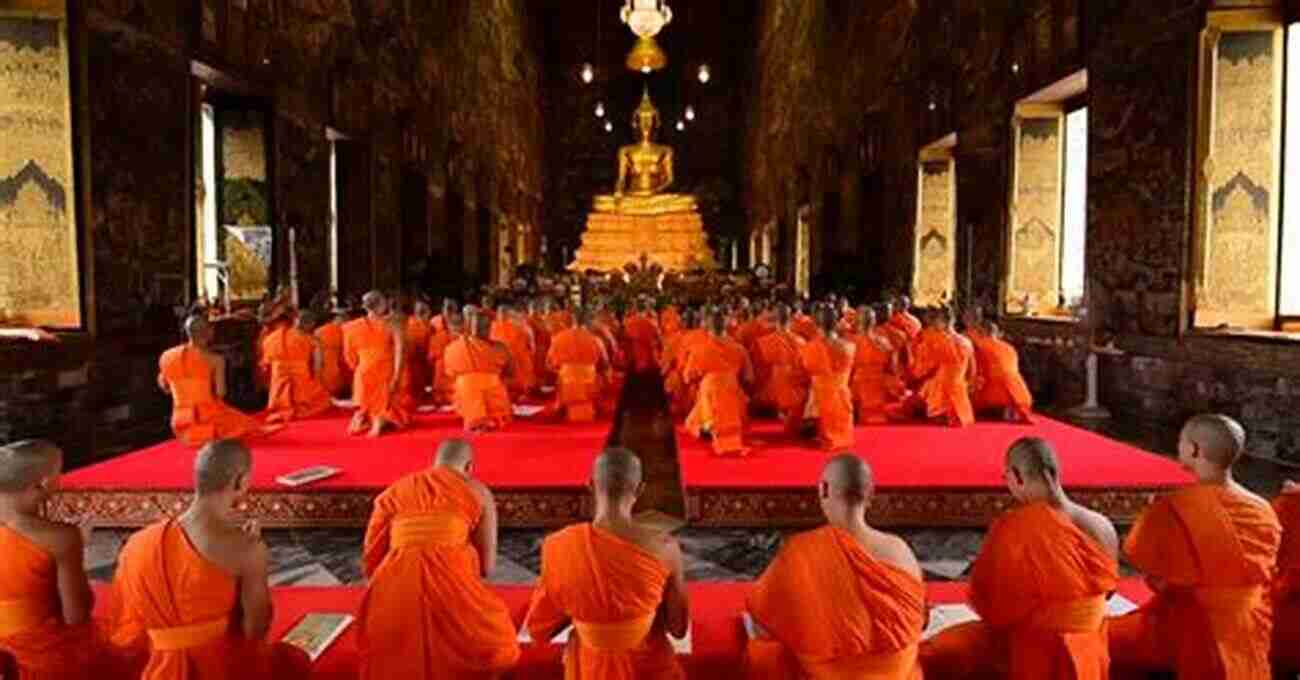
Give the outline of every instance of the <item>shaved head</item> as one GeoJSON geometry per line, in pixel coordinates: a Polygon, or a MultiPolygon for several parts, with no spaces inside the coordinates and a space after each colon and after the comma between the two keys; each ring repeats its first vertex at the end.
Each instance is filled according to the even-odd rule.
{"type": "Polygon", "coordinates": [[[1182,437],[1197,446],[1204,457],[1212,463],[1224,468],[1232,466],[1245,451],[1246,433],[1242,425],[1230,417],[1220,414],[1202,414],[1190,418],[1182,429],[1182,437]]]}
{"type": "Polygon", "coordinates": [[[622,498],[637,491],[642,483],[642,463],[635,453],[625,448],[607,448],[594,462],[592,472],[592,481],[597,493],[613,499],[622,498]]]}
{"type": "Polygon", "coordinates": [[[436,465],[452,467],[463,467],[473,460],[473,450],[468,441],[460,438],[450,438],[443,441],[438,447],[435,459],[436,465]]]}
{"type": "Polygon", "coordinates": [[[874,475],[869,465],[855,454],[844,453],[836,456],[827,462],[823,470],[821,481],[829,487],[832,496],[842,499],[851,504],[863,503],[871,497],[874,489],[874,475]]]}
{"type": "Polygon", "coordinates": [[[377,290],[373,290],[366,293],[362,299],[362,306],[368,311],[374,312],[378,313],[384,311],[386,299],[383,293],[377,290]]]}
{"type": "Polygon", "coordinates": [[[250,473],[252,465],[252,454],[245,445],[234,439],[212,441],[205,445],[196,456],[195,469],[195,485],[197,494],[201,496],[228,490],[250,473]]]}
{"type": "Polygon", "coordinates": [[[20,493],[34,487],[44,479],[58,471],[62,461],[62,451],[51,442],[43,440],[24,440],[0,447],[0,493],[20,493]]]}
{"type": "Polygon", "coordinates": [[[1044,439],[1036,437],[1024,437],[1013,443],[1006,452],[1005,460],[1007,466],[1017,471],[1022,483],[1027,483],[1034,480],[1050,483],[1060,480],[1060,464],[1054,447],[1044,439]]]}
{"type": "Polygon", "coordinates": [[[187,317],[184,324],[184,330],[188,338],[192,340],[201,338],[209,328],[209,324],[206,318],[201,315],[195,314],[187,317]]]}

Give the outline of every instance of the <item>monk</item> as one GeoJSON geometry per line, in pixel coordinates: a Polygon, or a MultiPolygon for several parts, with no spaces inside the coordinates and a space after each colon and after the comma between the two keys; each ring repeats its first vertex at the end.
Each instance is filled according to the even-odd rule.
{"type": "Polygon", "coordinates": [[[434,402],[439,405],[452,404],[454,396],[454,381],[446,374],[444,361],[446,348],[463,334],[463,319],[457,311],[442,314],[443,327],[431,336],[427,350],[427,361],[431,367],[432,379],[432,393],[434,402]]]}
{"type": "Polygon", "coordinates": [[[160,359],[157,383],[161,389],[171,395],[173,400],[172,429],[177,438],[187,446],[198,447],[216,439],[250,437],[270,432],[259,421],[229,406],[223,401],[226,391],[224,357],[210,350],[214,330],[204,317],[195,315],[187,319],[184,326],[188,342],[163,353],[160,359]]]}
{"type": "Polygon", "coordinates": [[[951,330],[951,312],[946,308],[932,309],[927,317],[928,325],[917,337],[911,351],[911,374],[920,382],[917,392],[899,411],[906,415],[921,414],[927,418],[945,423],[954,427],[963,427],[974,423],[974,412],[970,401],[968,377],[971,373],[971,358],[951,330]]]}
{"type": "Polygon", "coordinates": [[[345,309],[334,309],[333,317],[330,321],[319,326],[314,333],[321,349],[321,368],[318,379],[322,387],[333,397],[343,397],[352,377],[344,359],[342,327],[349,318],[345,309]]]}
{"type": "Polygon", "coordinates": [[[474,307],[468,307],[465,316],[468,332],[451,343],[444,354],[444,370],[455,385],[453,405],[462,418],[467,432],[482,433],[502,428],[513,419],[513,407],[505,383],[512,373],[511,355],[506,345],[490,339],[491,320],[474,307]]]}
{"type": "Polygon", "coordinates": [[[1274,613],[1274,622],[1271,657],[1275,672],[1294,674],[1300,670],[1300,485],[1287,480],[1284,484],[1282,493],[1273,500],[1272,505],[1279,518],[1283,533],[1278,556],[1276,577],[1273,583],[1271,597],[1274,613]]]}
{"type": "Polygon", "coordinates": [[[641,461],[626,449],[608,449],[595,460],[590,485],[596,503],[593,522],[571,526],[546,538],[542,547],[541,572],[527,618],[528,631],[534,640],[549,640],[572,623],[574,629],[564,655],[566,679],[597,678],[604,680],[684,680],[685,676],[667,636],[685,637],[690,622],[682,555],[676,540],[661,531],[638,523],[632,516],[633,507],[644,489],[641,461]]]}
{"type": "Polygon", "coordinates": [[[291,299],[291,288],[282,283],[274,295],[268,294],[258,308],[257,317],[259,324],[259,331],[254,347],[257,360],[255,374],[255,381],[259,387],[265,388],[269,385],[270,377],[269,367],[263,360],[261,353],[263,340],[274,331],[293,325],[294,304],[291,299]]]}
{"type": "Polygon", "coordinates": [[[750,449],[745,445],[743,434],[746,425],[748,400],[743,385],[753,385],[753,370],[748,354],[741,345],[726,335],[726,318],[721,312],[715,310],[709,319],[708,335],[691,347],[683,375],[686,382],[696,387],[697,399],[686,421],[686,428],[694,437],[711,437],[714,453],[721,456],[746,456],[750,449]]]}
{"type": "Polygon", "coordinates": [[[898,375],[898,354],[888,335],[883,332],[876,313],[871,307],[862,306],[856,314],[858,329],[855,339],[854,363],[850,383],[858,423],[869,424],[883,424],[889,422],[892,406],[903,401],[908,396],[898,375]]]}
{"type": "Polygon", "coordinates": [[[1144,573],[1156,596],[1138,611],[1112,621],[1110,629],[1110,651],[1115,668],[1173,672],[1182,678],[1269,680],[1272,612],[1269,594],[1281,538],[1281,526],[1271,506],[1235,481],[1231,469],[1245,451],[1245,430],[1227,416],[1211,414],[1192,417],[1182,429],[1178,447],[1179,462],[1197,477],[1198,483],[1158,499],[1142,513],[1123,543],[1128,563],[1144,573]]]}
{"type": "Polygon", "coordinates": [[[681,314],[678,306],[674,304],[668,304],[659,313],[659,324],[663,338],[666,339],[675,335],[682,330],[683,326],[681,314]]]}
{"type": "Polygon", "coordinates": [[[800,349],[801,364],[811,383],[805,419],[816,421],[817,440],[820,446],[826,451],[841,451],[854,445],[854,410],[852,393],[849,384],[856,348],[854,344],[839,337],[837,316],[832,308],[825,306],[818,310],[819,334],[800,349]]]}
{"type": "Polygon", "coordinates": [[[352,321],[344,326],[345,359],[354,373],[352,394],[358,409],[349,426],[348,433],[352,435],[367,433],[371,437],[378,437],[385,429],[399,429],[409,424],[411,414],[404,409],[399,393],[407,356],[404,334],[393,327],[388,298],[378,291],[370,291],[362,298],[366,316],[352,321]]]}
{"type": "Polygon", "coordinates": [[[906,335],[909,341],[915,341],[923,329],[922,322],[910,312],[911,306],[911,300],[906,296],[899,296],[895,305],[893,315],[889,318],[888,323],[906,335]]]}
{"type": "Polygon", "coordinates": [[[925,584],[918,561],[904,539],[872,528],[864,517],[874,489],[870,467],[854,454],[842,454],[827,462],[817,489],[828,526],[789,537],[747,598],[746,608],[760,634],[748,643],[747,678],[757,680],[862,678],[876,680],[919,680],[922,676],[918,658],[918,642],[927,617],[925,584]]]}
{"type": "Polygon", "coordinates": [[[982,620],[950,628],[922,645],[921,657],[927,679],[998,677],[1016,680],[1108,680],[1109,658],[1105,618],[1107,597],[1117,586],[1119,541],[1114,527],[1107,518],[1070,500],[1060,484],[1060,467],[1055,450],[1046,440],[1023,438],[1012,444],[1005,457],[1005,479],[1017,506],[996,520],[988,532],[972,571],[970,601],[982,620]]]}
{"type": "Polygon", "coordinates": [[[776,311],[776,330],[757,338],[752,345],[751,354],[757,387],[753,401],[758,408],[774,412],[781,418],[788,434],[797,434],[802,427],[809,393],[808,378],[801,363],[800,354],[805,341],[790,330],[790,309],[782,304],[776,311]]]}
{"type": "Polygon", "coordinates": [[[424,401],[432,381],[432,369],[429,363],[427,349],[431,337],[433,333],[432,310],[429,304],[421,298],[414,302],[412,314],[407,318],[403,329],[406,354],[404,365],[409,377],[410,383],[405,392],[411,395],[416,403],[424,401]]]}
{"type": "Polygon", "coordinates": [[[804,302],[800,301],[795,303],[795,313],[792,322],[792,330],[798,335],[806,341],[814,338],[819,332],[818,324],[811,314],[806,312],[804,302]]]}
{"type": "Polygon", "coordinates": [[[235,440],[220,440],[207,444],[198,454],[195,465],[195,496],[187,510],[177,518],[159,522],[133,535],[121,551],[115,581],[117,616],[113,642],[125,647],[147,648],[150,654],[141,680],[264,680],[305,677],[310,669],[306,656],[294,648],[265,642],[272,619],[272,608],[268,580],[268,551],[255,520],[240,522],[235,509],[246,497],[252,473],[252,458],[248,449],[235,440]]]}
{"type": "Polygon", "coordinates": [[[1033,398],[1019,368],[1018,354],[1014,346],[1002,339],[1000,330],[996,323],[986,322],[980,325],[969,326],[966,333],[973,345],[980,379],[978,388],[971,399],[975,412],[982,414],[992,414],[1003,420],[1011,422],[1032,423],[1033,398]]]}
{"type": "Polygon", "coordinates": [[[493,497],[487,486],[472,477],[473,452],[466,440],[450,439],[439,444],[433,468],[403,477],[377,497],[365,537],[363,568],[369,582],[358,615],[358,643],[362,680],[413,679],[450,679],[483,680],[499,677],[517,663],[520,652],[513,623],[504,601],[482,582],[495,568],[497,540],[497,513],[493,497]]]}
{"type": "MultiPolygon", "coordinates": [[[[78,680],[89,677],[104,677],[104,671],[122,670],[90,619],[95,600],[84,566],[84,547],[90,528],[45,519],[44,506],[57,488],[63,462],[63,452],[48,441],[26,440],[0,447],[0,548],[5,556],[0,562],[0,657],[8,656],[15,678],[26,680],[78,680]]],[[[127,677],[128,673],[110,673],[110,677],[127,677]]]]}
{"type": "Polygon", "coordinates": [[[682,330],[671,338],[664,350],[662,364],[666,390],[671,398],[671,411],[674,417],[685,417],[695,405],[697,393],[696,387],[685,379],[685,369],[693,349],[708,338],[708,332],[699,327],[700,311],[688,308],[682,312],[682,330]]]}
{"type": "Polygon", "coordinates": [[[654,319],[654,314],[648,301],[640,300],[634,313],[628,316],[624,323],[624,334],[626,338],[629,369],[634,372],[658,371],[658,357],[660,350],[660,338],[658,326],[654,319]]]}
{"type": "Polygon", "coordinates": [[[557,384],[555,408],[569,422],[592,422],[600,409],[602,377],[608,369],[609,363],[604,347],[597,336],[590,330],[591,320],[589,313],[584,309],[580,309],[574,325],[554,336],[547,359],[547,365],[557,376],[557,384]]]}
{"type": "Polygon", "coordinates": [[[509,352],[511,363],[514,369],[507,387],[515,399],[526,398],[537,389],[537,383],[535,367],[535,341],[526,320],[510,305],[503,305],[499,308],[497,319],[491,324],[490,339],[505,346],[509,352]]]}
{"type": "Polygon", "coordinates": [[[326,412],[332,408],[331,396],[317,379],[322,374],[323,355],[318,339],[312,334],[317,320],[314,311],[300,311],[294,327],[282,327],[271,332],[263,341],[262,360],[268,364],[271,375],[267,422],[286,422],[291,420],[310,418],[326,412]]]}
{"type": "Polygon", "coordinates": [[[532,333],[534,341],[534,364],[538,388],[555,385],[555,376],[547,367],[547,359],[551,343],[552,335],[545,318],[545,310],[544,303],[537,299],[531,299],[528,304],[527,324],[532,333]]]}

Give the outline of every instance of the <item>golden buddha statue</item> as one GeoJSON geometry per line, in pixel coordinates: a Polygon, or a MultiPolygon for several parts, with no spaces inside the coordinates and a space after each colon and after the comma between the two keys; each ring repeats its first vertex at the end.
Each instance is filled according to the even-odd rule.
{"type": "Polygon", "coordinates": [[[603,271],[621,270],[627,263],[648,260],[670,271],[716,267],[695,197],[690,195],[664,192],[674,182],[674,155],[671,147],[655,143],[654,135],[661,122],[660,113],[651,101],[647,88],[631,120],[639,134],[640,142],[621,147],[618,153],[618,178],[614,193],[596,196],[576,259],[569,268],[576,271],[591,269],[603,271]]]}

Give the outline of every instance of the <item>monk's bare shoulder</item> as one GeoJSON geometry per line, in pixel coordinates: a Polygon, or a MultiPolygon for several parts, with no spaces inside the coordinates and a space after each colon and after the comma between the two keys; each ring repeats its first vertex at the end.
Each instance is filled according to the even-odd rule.
{"type": "Polygon", "coordinates": [[[1077,504],[1071,504],[1067,510],[1067,514],[1073,524],[1096,541],[1113,557],[1117,557],[1119,553],[1119,541],[1118,534],[1112,522],[1103,514],[1077,504]]]}
{"type": "Polygon", "coordinates": [[[65,523],[52,521],[37,517],[29,517],[14,525],[14,529],[48,554],[56,558],[63,557],[83,550],[83,540],[81,531],[78,527],[65,523]]]}
{"type": "Polygon", "coordinates": [[[662,562],[671,567],[677,564],[681,559],[680,547],[676,539],[668,533],[656,528],[639,524],[635,524],[630,526],[625,537],[643,549],[655,556],[662,562]]]}
{"type": "Polygon", "coordinates": [[[489,487],[478,479],[471,478],[467,478],[466,483],[469,488],[484,505],[494,504],[494,497],[489,487]]]}
{"type": "Polygon", "coordinates": [[[908,543],[899,536],[879,531],[875,531],[869,538],[869,549],[875,557],[901,569],[919,580],[924,580],[923,573],[915,554],[908,543]]]}

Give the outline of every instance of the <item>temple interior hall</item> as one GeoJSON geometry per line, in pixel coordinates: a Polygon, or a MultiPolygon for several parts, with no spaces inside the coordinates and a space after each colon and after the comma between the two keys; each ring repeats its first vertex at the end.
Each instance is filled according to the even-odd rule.
{"type": "MultiPolygon", "coordinates": [[[[349,617],[298,676],[334,680],[437,677],[377,641],[438,626],[382,627],[376,598],[412,544],[469,549],[478,568],[454,576],[507,615],[517,659],[453,677],[574,678],[589,653],[671,639],[680,676],[635,668],[591,674],[612,679],[842,677],[850,660],[887,678],[1166,678],[1297,678],[1300,670],[1300,404],[1300,0],[0,0],[0,540],[67,566],[25,527],[76,534],[98,622],[128,612],[136,541],[179,528],[194,556],[222,564],[193,526],[222,526],[266,549],[267,644],[293,638],[322,613],[349,617]],[[649,531],[664,545],[665,594],[629,643],[608,628],[636,617],[565,612],[573,636],[534,641],[561,540],[574,524],[644,560],[661,554],[626,537],[649,531]],[[401,523],[443,521],[447,508],[399,509],[414,478],[474,506],[468,517],[420,534],[401,523]],[[814,603],[861,595],[862,613],[827,615],[814,603]],[[1067,588],[1035,572],[1059,561],[1077,572],[1067,588]],[[674,632],[676,592],[691,604],[685,639],[674,632]],[[809,602],[801,618],[773,602],[809,602]]],[[[24,674],[30,650],[9,641],[29,628],[18,571],[0,566],[0,680],[91,677],[24,674]]],[[[409,581],[410,622],[462,614],[409,581]]],[[[174,680],[154,667],[125,676],[174,680]]]]}

